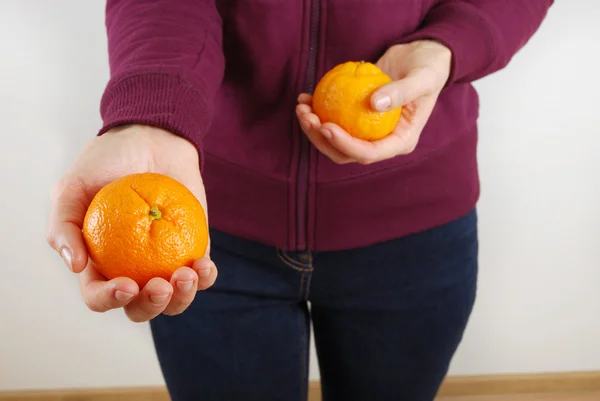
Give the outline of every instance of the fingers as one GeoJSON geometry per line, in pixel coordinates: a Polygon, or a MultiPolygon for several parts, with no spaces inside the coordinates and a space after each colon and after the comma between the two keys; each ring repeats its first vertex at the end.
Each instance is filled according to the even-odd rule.
{"type": "Polygon", "coordinates": [[[384,138],[376,141],[364,141],[352,136],[335,124],[325,123],[322,128],[331,131],[330,143],[342,153],[362,164],[369,164],[388,159],[401,155],[406,155],[411,153],[415,150],[421,133],[434,107],[436,97],[433,95],[423,97],[404,106],[401,120],[391,134],[384,138]]]}
{"type": "Polygon", "coordinates": [[[336,124],[328,123],[322,124],[317,116],[312,112],[310,95],[303,94],[298,97],[299,103],[296,108],[296,112],[302,128],[306,135],[316,148],[327,156],[333,161],[338,164],[344,164],[352,162],[357,162],[363,164],[369,164],[386,158],[393,157],[402,145],[399,137],[391,138],[392,134],[386,139],[375,142],[365,141],[353,137],[336,124]]]}
{"type": "Polygon", "coordinates": [[[353,137],[337,125],[332,123],[323,123],[323,129],[329,131],[329,143],[341,153],[361,164],[370,164],[378,158],[377,142],[366,141],[353,137]]]}
{"type": "Polygon", "coordinates": [[[207,289],[215,283],[218,273],[216,267],[212,261],[206,258],[201,258],[194,263],[193,268],[183,267],[177,270],[172,276],[169,283],[165,279],[155,278],[149,281],[134,300],[125,306],[125,313],[132,322],[143,322],[148,321],[163,313],[167,315],[176,315],[184,312],[194,300],[197,291],[207,289]]]}
{"type": "Polygon", "coordinates": [[[374,92],[371,98],[371,104],[374,109],[381,112],[392,110],[406,105],[422,97],[434,93],[436,82],[436,77],[435,73],[432,69],[423,67],[413,70],[402,79],[394,81],[388,84],[384,85],[374,92]]]}
{"type": "Polygon", "coordinates": [[[331,132],[331,137],[330,141],[337,149],[355,160],[359,163],[364,165],[392,158],[401,154],[407,154],[413,151],[416,145],[416,141],[411,140],[411,136],[408,134],[406,139],[399,135],[392,134],[380,140],[371,142],[361,140],[350,135],[335,124],[327,124],[323,126],[331,132]]]}
{"type": "Polygon", "coordinates": [[[298,99],[297,99],[300,104],[304,104],[311,105],[312,103],[312,96],[306,93],[303,93],[298,96],[298,99]]]}
{"type": "Polygon", "coordinates": [[[317,115],[313,113],[311,107],[306,102],[310,102],[310,95],[303,94],[298,99],[300,103],[296,109],[296,113],[303,131],[314,146],[322,153],[332,160],[335,164],[345,164],[351,162],[352,160],[334,148],[329,142],[321,130],[321,123],[317,115]]]}
{"type": "Polygon", "coordinates": [[[175,315],[184,312],[192,302],[198,289],[198,275],[194,270],[188,267],[182,267],[173,274],[170,283],[174,290],[174,292],[171,301],[165,309],[163,313],[169,315],[175,315]]]}
{"type": "Polygon", "coordinates": [[[135,282],[129,278],[121,277],[108,281],[98,272],[94,268],[91,262],[80,275],[80,288],[83,299],[88,308],[95,312],[105,312],[112,309],[123,307],[129,304],[139,292],[139,288],[135,282]]]}
{"type": "Polygon", "coordinates": [[[155,278],[149,281],[141,291],[134,281],[125,277],[121,277],[108,281],[90,263],[80,275],[80,285],[82,296],[87,307],[94,312],[105,312],[109,310],[123,307],[128,318],[134,322],[147,322],[162,313],[172,315],[183,313],[193,301],[198,290],[203,290],[212,286],[215,282],[218,274],[217,269],[213,262],[205,257],[196,261],[193,268],[183,267],[175,272],[169,282],[161,278],[155,278]]]}
{"type": "Polygon", "coordinates": [[[88,257],[81,230],[87,207],[87,197],[83,186],[77,178],[73,177],[67,177],[62,180],[54,187],[51,202],[51,207],[47,235],[47,241],[50,246],[60,254],[68,268],[77,273],[83,271],[87,265],[88,257]]]}
{"type": "Polygon", "coordinates": [[[163,312],[171,300],[174,290],[171,284],[162,278],[154,278],[149,281],[134,299],[124,307],[125,313],[130,320],[134,322],[145,322],[154,318],[163,312]]]}
{"type": "Polygon", "coordinates": [[[214,263],[210,259],[206,258],[202,258],[197,260],[196,260],[192,268],[195,270],[198,277],[198,290],[204,290],[209,288],[213,286],[216,281],[218,274],[217,268],[214,263]]]}
{"type": "Polygon", "coordinates": [[[310,95],[303,94],[299,96],[296,111],[301,127],[315,147],[335,162],[340,164],[352,162],[357,162],[361,164],[370,164],[402,155],[410,154],[415,150],[421,133],[431,114],[437,98],[436,93],[423,95],[420,91],[430,91],[429,85],[417,84],[422,81],[428,73],[426,69],[420,69],[400,81],[402,85],[393,83],[382,87],[382,93],[390,96],[390,109],[395,103],[403,107],[401,119],[392,133],[385,138],[375,141],[365,141],[352,136],[336,124],[330,123],[321,124],[319,118],[312,112],[310,95]],[[416,96],[415,100],[410,100],[406,104],[404,99],[409,99],[416,96]]]}

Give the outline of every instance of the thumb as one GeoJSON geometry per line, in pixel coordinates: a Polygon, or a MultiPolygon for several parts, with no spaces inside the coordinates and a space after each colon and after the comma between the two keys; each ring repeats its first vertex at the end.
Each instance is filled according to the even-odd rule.
{"type": "MultiPolygon", "coordinates": [[[[193,162],[186,164],[181,168],[173,169],[167,173],[173,178],[182,183],[200,202],[204,210],[207,225],[209,224],[208,217],[208,209],[205,188],[199,167],[188,168],[191,166],[198,166],[198,161],[196,158],[193,162]]],[[[210,254],[211,242],[209,237],[206,251],[204,257],[210,259],[210,254]]]]}
{"type": "Polygon", "coordinates": [[[382,112],[402,107],[416,100],[421,97],[431,93],[435,80],[435,76],[432,76],[428,69],[420,68],[412,71],[403,78],[382,86],[375,91],[371,98],[371,105],[376,110],[382,112]]]}
{"type": "MultiPolygon", "coordinates": [[[[210,226],[206,194],[202,178],[198,170],[198,174],[192,174],[191,179],[186,181],[188,188],[196,197],[200,202],[203,208],[205,213],[206,223],[209,228],[210,226]]],[[[207,247],[205,253],[204,258],[210,259],[211,244],[210,233],[210,228],[207,247]]]]}
{"type": "Polygon", "coordinates": [[[78,179],[74,178],[63,178],[54,188],[52,196],[50,215],[47,234],[47,240],[50,246],[59,253],[70,270],[76,273],[83,271],[87,264],[88,260],[88,255],[82,233],[82,227],[87,207],[87,198],[84,187],[78,179]]]}

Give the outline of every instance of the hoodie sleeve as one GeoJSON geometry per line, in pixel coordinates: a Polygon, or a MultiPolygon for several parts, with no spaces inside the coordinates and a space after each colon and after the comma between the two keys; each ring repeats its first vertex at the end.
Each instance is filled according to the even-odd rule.
{"type": "Polygon", "coordinates": [[[451,72],[448,84],[471,82],[504,68],[515,54],[524,46],[540,26],[554,0],[442,0],[429,11],[418,30],[401,39],[401,43],[408,43],[416,40],[427,39],[436,40],[447,46],[452,52],[453,56],[451,72]]]}
{"type": "Polygon", "coordinates": [[[152,125],[168,130],[189,140],[200,149],[201,138],[210,122],[214,98],[223,78],[225,61],[222,49],[222,22],[214,0],[108,0],[106,7],[106,26],[108,42],[110,77],[101,100],[100,110],[103,123],[100,134],[117,125],[134,123],[152,125]]]}

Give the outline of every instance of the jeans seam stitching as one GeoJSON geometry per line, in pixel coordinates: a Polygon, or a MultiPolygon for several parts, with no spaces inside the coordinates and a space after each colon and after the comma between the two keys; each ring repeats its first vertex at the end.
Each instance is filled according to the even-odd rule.
{"type": "Polygon", "coordinates": [[[290,267],[300,272],[311,271],[313,270],[312,265],[312,254],[309,258],[309,264],[304,264],[291,258],[283,251],[277,248],[276,252],[280,260],[290,267]]]}
{"type": "Polygon", "coordinates": [[[300,387],[303,391],[302,397],[307,396],[307,388],[305,388],[306,376],[305,370],[307,369],[306,364],[305,357],[304,353],[308,351],[304,350],[308,347],[307,340],[307,332],[306,332],[304,316],[302,314],[299,319],[300,323],[301,338],[300,345],[300,387]]]}
{"type": "Polygon", "coordinates": [[[300,272],[304,272],[305,271],[305,267],[300,267],[299,264],[294,264],[298,262],[296,262],[292,260],[290,260],[288,256],[284,254],[281,250],[277,249],[277,255],[280,260],[286,265],[289,267],[293,268],[295,270],[300,272]]]}
{"type": "Polygon", "coordinates": [[[301,280],[301,300],[307,300],[310,292],[310,286],[312,275],[314,270],[312,253],[308,252],[308,263],[305,270],[302,275],[301,280]]]}

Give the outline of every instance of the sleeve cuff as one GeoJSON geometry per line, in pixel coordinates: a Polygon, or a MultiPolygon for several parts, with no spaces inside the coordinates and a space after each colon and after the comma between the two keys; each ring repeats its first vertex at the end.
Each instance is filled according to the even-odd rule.
{"type": "Polygon", "coordinates": [[[127,124],[142,124],[155,126],[167,130],[192,142],[200,152],[201,146],[201,139],[210,124],[211,112],[205,98],[198,90],[183,79],[179,75],[167,73],[139,73],[112,80],[108,84],[101,101],[100,109],[103,125],[99,132],[99,136],[114,127],[127,124]]]}
{"type": "Polygon", "coordinates": [[[421,27],[415,32],[401,39],[398,43],[403,44],[419,40],[435,40],[443,44],[451,50],[452,54],[451,72],[446,86],[456,83],[466,82],[479,78],[478,72],[487,70],[490,65],[495,61],[495,56],[498,51],[493,28],[479,12],[479,10],[465,2],[451,1],[437,7],[430,11],[421,27]]]}

